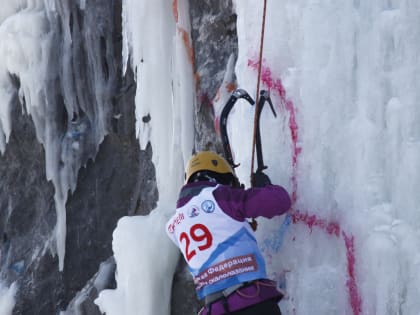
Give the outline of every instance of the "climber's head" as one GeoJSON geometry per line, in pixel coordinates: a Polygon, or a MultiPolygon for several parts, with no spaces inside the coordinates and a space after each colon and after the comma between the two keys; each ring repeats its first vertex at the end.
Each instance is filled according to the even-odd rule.
{"type": "Polygon", "coordinates": [[[185,183],[190,183],[200,181],[209,181],[214,182],[225,185],[230,185],[236,187],[240,185],[233,169],[229,164],[223,157],[212,151],[202,151],[193,155],[187,164],[185,172],[185,183]]]}

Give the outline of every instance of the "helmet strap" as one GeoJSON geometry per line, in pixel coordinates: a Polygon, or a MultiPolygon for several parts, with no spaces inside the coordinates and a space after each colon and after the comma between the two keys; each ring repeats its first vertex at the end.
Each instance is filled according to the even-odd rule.
{"type": "Polygon", "coordinates": [[[190,182],[208,181],[214,183],[218,183],[218,181],[206,171],[198,172],[191,177],[190,182]]]}

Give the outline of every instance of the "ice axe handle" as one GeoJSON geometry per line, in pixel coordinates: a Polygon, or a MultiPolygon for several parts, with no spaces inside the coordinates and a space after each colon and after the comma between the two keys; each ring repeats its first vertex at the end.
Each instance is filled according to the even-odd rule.
{"type": "Polygon", "coordinates": [[[272,103],[269,92],[266,90],[261,90],[257,108],[256,131],[255,133],[256,141],[257,165],[258,165],[257,172],[262,171],[268,167],[264,165],[262,149],[261,135],[260,128],[260,118],[265,102],[268,102],[273,113],[276,118],[276,114],[272,103]]]}

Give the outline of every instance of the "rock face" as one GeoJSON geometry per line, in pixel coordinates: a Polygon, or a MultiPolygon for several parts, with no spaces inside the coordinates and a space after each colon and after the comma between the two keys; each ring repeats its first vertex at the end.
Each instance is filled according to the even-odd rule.
{"type": "Polygon", "coordinates": [[[195,127],[196,129],[196,141],[195,145],[197,150],[211,149],[222,152],[221,142],[214,132],[214,115],[212,101],[215,97],[218,90],[222,83],[229,57],[232,55],[236,61],[238,50],[237,44],[236,23],[236,15],[233,13],[232,2],[219,0],[215,1],[209,0],[201,1],[190,1],[190,14],[192,27],[191,35],[193,44],[195,60],[195,72],[198,79],[197,90],[197,103],[195,127]]]}
{"type": "MultiPolygon", "coordinates": [[[[12,77],[16,89],[16,96],[13,100],[12,115],[13,129],[4,153],[0,157],[0,279],[8,284],[16,281],[19,287],[14,314],[33,315],[55,314],[59,311],[64,311],[68,314],[101,314],[93,301],[101,289],[113,287],[112,233],[119,218],[126,215],[147,214],[154,208],[158,199],[151,148],[141,151],[135,135],[134,97],[136,92],[131,69],[122,77],[121,72],[121,0],[109,1],[87,1],[85,10],[80,9],[72,0],[61,1],[55,21],[57,46],[52,49],[63,49],[62,42],[67,28],[71,30],[73,41],[69,47],[72,51],[70,63],[74,78],[70,85],[66,82],[65,71],[59,71],[53,83],[55,102],[54,123],[57,127],[57,139],[62,143],[57,147],[66,148],[69,125],[85,118],[88,126],[73,165],[76,169],[77,181],[75,190],[68,195],[66,206],[67,229],[66,252],[63,272],[58,271],[58,259],[55,250],[54,233],[57,217],[54,185],[46,179],[46,147],[38,142],[33,117],[25,113],[25,106],[17,96],[20,85],[20,77],[12,77]],[[76,98],[88,104],[104,105],[106,136],[97,149],[94,142],[97,118],[94,108],[77,107],[76,113],[68,113],[69,106],[64,97],[69,85],[76,98]],[[99,99],[94,89],[96,66],[106,87],[99,99]],[[94,67],[88,63],[92,49],[96,49],[95,59],[99,63],[94,67]]],[[[195,70],[197,74],[196,149],[221,149],[220,142],[214,132],[212,102],[223,79],[229,55],[237,55],[236,18],[232,11],[231,0],[206,1],[190,1],[190,12],[192,23],[192,37],[195,56],[195,70]]],[[[173,314],[196,314],[199,307],[192,284],[184,263],[180,261],[178,271],[174,278],[173,314]]],[[[56,67],[57,63],[51,62],[51,67],[56,67]]],[[[62,154],[71,152],[63,149],[62,154]]]]}
{"type": "Polygon", "coordinates": [[[0,176],[1,180],[0,193],[0,224],[2,234],[1,255],[1,276],[9,282],[18,281],[20,289],[15,314],[30,314],[33,310],[38,314],[43,311],[50,312],[54,309],[55,305],[44,305],[53,299],[56,304],[61,298],[63,292],[57,265],[57,259],[51,255],[49,248],[52,231],[55,225],[56,215],[53,197],[54,191],[52,184],[45,179],[45,160],[43,148],[36,140],[32,120],[26,115],[21,115],[19,106],[15,106],[12,116],[15,125],[13,129],[7,149],[4,155],[0,157],[0,176]],[[42,293],[51,290],[51,298],[43,300],[42,304],[36,302],[38,298],[42,298],[42,293]],[[34,253],[36,258],[32,259],[34,253]]]}

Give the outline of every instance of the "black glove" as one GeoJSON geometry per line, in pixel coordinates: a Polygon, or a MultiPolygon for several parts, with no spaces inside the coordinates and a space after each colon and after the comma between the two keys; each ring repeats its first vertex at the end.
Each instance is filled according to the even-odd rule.
{"type": "Polygon", "coordinates": [[[268,185],[271,185],[271,181],[269,177],[265,173],[261,171],[257,171],[257,172],[253,174],[252,179],[252,186],[255,187],[264,187],[268,185]]]}

